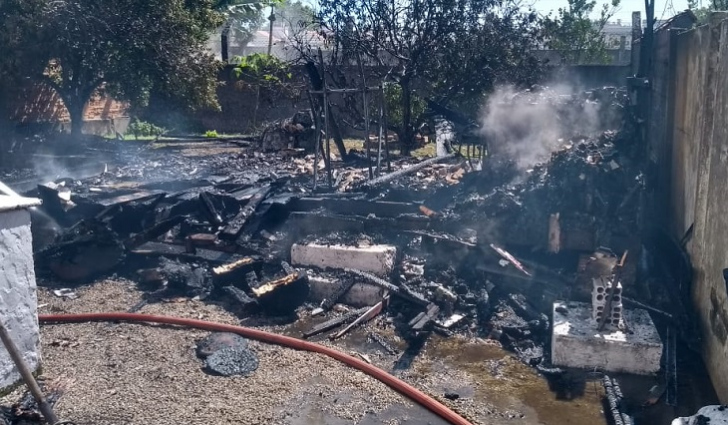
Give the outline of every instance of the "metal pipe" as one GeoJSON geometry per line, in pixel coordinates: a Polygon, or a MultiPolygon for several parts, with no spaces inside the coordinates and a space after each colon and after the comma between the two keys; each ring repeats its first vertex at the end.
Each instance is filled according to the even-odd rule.
{"type": "Polygon", "coordinates": [[[5,326],[0,319],[0,339],[5,347],[16,366],[23,380],[28,387],[31,393],[35,399],[43,416],[49,424],[58,424],[58,419],[51,407],[47,402],[43,394],[30,369],[22,357],[19,350],[11,338],[5,326]]]}

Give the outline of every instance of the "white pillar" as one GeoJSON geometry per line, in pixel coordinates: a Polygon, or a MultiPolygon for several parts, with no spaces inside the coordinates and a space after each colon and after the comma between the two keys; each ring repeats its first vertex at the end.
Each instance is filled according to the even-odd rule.
{"type": "MultiPolygon", "coordinates": [[[[32,243],[30,214],[28,208],[39,205],[40,201],[36,199],[0,195],[0,317],[31,370],[36,371],[40,365],[40,341],[37,314],[37,302],[32,243]]],[[[6,349],[0,343],[0,392],[20,381],[21,377],[6,349]]]]}

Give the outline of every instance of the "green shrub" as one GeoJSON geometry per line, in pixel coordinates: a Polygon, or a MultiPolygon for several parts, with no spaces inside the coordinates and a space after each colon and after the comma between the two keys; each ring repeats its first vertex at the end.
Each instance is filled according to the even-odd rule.
{"type": "Polygon", "coordinates": [[[217,132],[215,131],[217,130],[209,130],[205,132],[205,137],[208,138],[215,138],[219,137],[217,132]]]}
{"type": "Polygon", "coordinates": [[[130,123],[127,129],[126,134],[131,134],[137,139],[140,137],[145,137],[158,136],[164,133],[164,129],[148,122],[137,119],[130,123]]]}

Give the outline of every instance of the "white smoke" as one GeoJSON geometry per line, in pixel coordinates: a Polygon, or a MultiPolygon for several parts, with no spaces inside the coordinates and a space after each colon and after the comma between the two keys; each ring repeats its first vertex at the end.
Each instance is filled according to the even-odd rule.
{"type": "Polygon", "coordinates": [[[493,155],[505,157],[514,161],[519,169],[526,170],[549,159],[552,153],[563,148],[573,138],[586,138],[600,132],[599,104],[579,98],[580,91],[564,83],[550,88],[524,92],[508,86],[498,88],[491,96],[485,106],[481,117],[482,133],[487,139],[489,152],[493,155]]]}

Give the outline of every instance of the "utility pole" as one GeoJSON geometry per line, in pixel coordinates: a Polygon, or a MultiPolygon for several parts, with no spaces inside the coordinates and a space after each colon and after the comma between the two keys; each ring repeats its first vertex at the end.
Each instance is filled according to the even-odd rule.
{"type": "Polygon", "coordinates": [[[271,54],[272,48],[273,33],[273,29],[274,21],[276,20],[275,15],[275,8],[273,4],[271,4],[271,13],[268,19],[269,19],[270,22],[269,27],[269,36],[267,53],[270,57],[271,54]]]}

